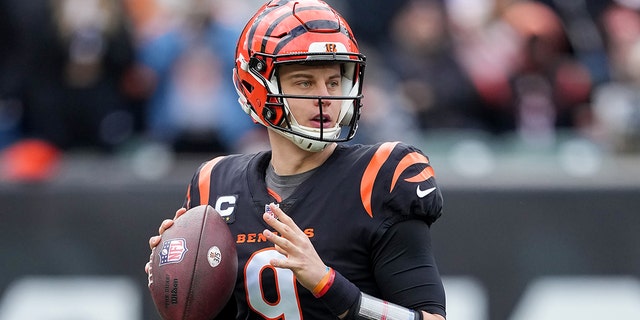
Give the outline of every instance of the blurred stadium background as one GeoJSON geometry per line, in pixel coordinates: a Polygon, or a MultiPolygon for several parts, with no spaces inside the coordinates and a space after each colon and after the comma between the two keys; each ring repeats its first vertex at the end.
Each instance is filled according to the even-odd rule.
{"type": "MultiPolygon", "coordinates": [[[[356,144],[398,139],[418,146],[430,157],[445,197],[445,214],[433,227],[436,252],[448,295],[449,320],[640,319],[640,87],[640,0],[461,0],[329,1],[348,19],[368,59],[365,108],[356,144]]],[[[236,38],[249,15],[262,3],[257,0],[1,0],[0,5],[0,315],[0,320],[47,320],[158,319],[147,291],[143,267],[148,258],[148,237],[156,233],[161,219],[171,217],[181,202],[188,181],[198,164],[218,154],[264,149],[265,135],[238,109],[230,75],[236,38]]]]}

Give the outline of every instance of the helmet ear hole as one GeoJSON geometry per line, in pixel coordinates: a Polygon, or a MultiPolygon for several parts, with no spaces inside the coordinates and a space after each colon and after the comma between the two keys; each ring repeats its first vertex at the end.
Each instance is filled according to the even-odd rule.
{"type": "Polygon", "coordinates": [[[252,69],[253,69],[261,73],[262,72],[266,69],[266,65],[264,61],[256,57],[251,57],[249,63],[249,68],[252,69]]]}
{"type": "Polygon", "coordinates": [[[277,116],[276,112],[273,109],[269,107],[264,107],[263,110],[263,117],[270,122],[273,123],[277,116]]]}

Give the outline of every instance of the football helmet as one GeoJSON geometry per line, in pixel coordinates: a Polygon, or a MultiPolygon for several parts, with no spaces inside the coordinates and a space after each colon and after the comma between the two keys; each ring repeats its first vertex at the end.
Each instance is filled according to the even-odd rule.
{"type": "Polygon", "coordinates": [[[359,51],[357,43],[350,28],[344,19],[325,2],[318,0],[272,0],[261,7],[249,21],[240,35],[236,50],[236,58],[233,76],[234,84],[239,96],[239,102],[245,112],[251,116],[254,121],[274,130],[289,139],[302,149],[314,152],[322,151],[329,143],[347,141],[353,138],[357,129],[362,97],[362,82],[364,74],[365,58],[359,51]],[[338,96],[323,96],[287,95],[282,92],[278,77],[278,68],[283,64],[326,64],[329,63],[340,63],[342,78],[342,94],[338,96]],[[304,99],[317,99],[322,116],[322,100],[338,101],[341,109],[335,126],[328,128],[314,128],[300,125],[293,116],[288,105],[287,98],[304,99]],[[343,127],[349,128],[343,132],[343,127]]]}

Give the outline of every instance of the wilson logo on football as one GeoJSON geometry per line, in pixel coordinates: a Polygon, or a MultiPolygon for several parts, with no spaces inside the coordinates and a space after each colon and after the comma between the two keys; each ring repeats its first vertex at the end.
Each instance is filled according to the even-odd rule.
{"type": "Polygon", "coordinates": [[[162,248],[159,254],[160,258],[159,266],[161,266],[165,264],[178,263],[182,261],[185,255],[188,250],[186,246],[186,240],[182,238],[172,239],[164,241],[162,248]]]}

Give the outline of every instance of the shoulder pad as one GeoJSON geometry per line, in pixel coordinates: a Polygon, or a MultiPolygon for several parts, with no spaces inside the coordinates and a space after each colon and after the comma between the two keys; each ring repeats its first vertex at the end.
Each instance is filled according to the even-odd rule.
{"type": "Polygon", "coordinates": [[[361,182],[361,195],[365,209],[370,216],[379,215],[400,215],[406,218],[415,218],[424,220],[431,225],[442,213],[442,195],[435,179],[435,173],[429,163],[429,159],[417,148],[398,142],[388,142],[380,145],[375,151],[366,169],[361,182]],[[380,198],[383,201],[375,201],[380,198]]]}

